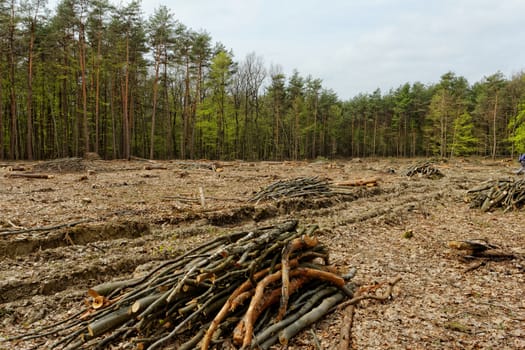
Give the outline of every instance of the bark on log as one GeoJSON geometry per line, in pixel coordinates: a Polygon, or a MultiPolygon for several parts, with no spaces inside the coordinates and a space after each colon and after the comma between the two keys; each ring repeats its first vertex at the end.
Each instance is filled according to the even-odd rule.
{"type": "MultiPolygon", "coordinates": [[[[243,348],[249,347],[253,338],[254,324],[257,317],[261,311],[263,303],[261,301],[263,298],[265,288],[271,283],[282,278],[282,271],[279,271],[267,276],[258,283],[256,289],[254,296],[246,313],[245,332],[243,342],[243,348]]],[[[301,278],[316,279],[327,281],[337,286],[346,294],[352,295],[351,291],[345,288],[345,283],[344,279],[330,272],[301,267],[297,267],[291,272],[291,276],[295,277],[297,276],[301,276],[301,278]]]]}
{"type": "Polygon", "coordinates": [[[355,304],[351,304],[345,308],[340,336],[339,350],[349,350],[351,343],[351,331],[353,323],[353,319],[355,310],[355,304]]]}
{"type": "MultiPolygon", "coordinates": [[[[201,343],[201,350],[207,350],[209,346],[214,333],[217,329],[219,325],[222,321],[227,315],[229,311],[234,300],[240,295],[253,287],[252,280],[250,279],[240,285],[230,296],[226,301],[220,311],[215,316],[205,334],[201,343]]],[[[255,274],[253,280],[255,281],[266,275],[271,268],[267,268],[255,274]]],[[[289,264],[297,266],[298,261],[294,261],[289,264]]]]}
{"type": "Polygon", "coordinates": [[[285,248],[283,249],[281,262],[282,268],[282,292],[281,299],[280,308],[276,317],[276,321],[280,321],[286,312],[290,293],[289,288],[289,275],[290,269],[289,262],[290,256],[294,251],[305,248],[311,248],[315,247],[318,243],[317,239],[313,237],[308,237],[306,235],[300,238],[297,238],[289,242],[285,248]]]}
{"type": "Polygon", "coordinates": [[[89,296],[93,293],[104,296],[107,296],[117,289],[125,287],[130,286],[139,281],[141,280],[139,279],[129,279],[131,280],[117,281],[109,282],[100,284],[91,288],[88,291],[89,296]]]}
{"type": "Polygon", "coordinates": [[[142,168],[145,170],[167,170],[168,168],[166,166],[158,165],[147,165],[142,168]]]}
{"type": "Polygon", "coordinates": [[[333,294],[338,290],[333,287],[327,287],[323,286],[323,288],[312,295],[298,311],[293,313],[284,319],[266,328],[255,336],[252,342],[253,346],[258,346],[262,349],[267,349],[278,341],[278,332],[294,322],[303,315],[312,309],[319,300],[333,294]]]}
{"type": "Polygon", "coordinates": [[[271,283],[281,279],[282,275],[282,271],[278,271],[274,273],[267,276],[260,281],[257,285],[254,296],[252,299],[245,316],[245,329],[243,341],[243,347],[250,346],[253,335],[253,331],[254,323],[260,307],[261,301],[264,295],[264,291],[267,286],[271,283]]]}
{"type": "MultiPolygon", "coordinates": [[[[244,344],[247,329],[254,329],[253,324],[265,310],[272,305],[278,302],[281,296],[282,290],[281,288],[277,288],[268,293],[265,294],[257,306],[254,310],[253,314],[246,313],[244,318],[239,321],[233,332],[233,340],[234,344],[239,345],[243,344],[243,348],[250,346],[252,337],[250,337],[250,343],[244,344]],[[252,324],[247,328],[247,322],[249,322],[249,317],[253,318],[252,324]]],[[[308,277],[300,277],[293,280],[289,283],[289,291],[291,295],[304,285],[308,281],[308,277]]]]}
{"type": "Polygon", "coordinates": [[[24,173],[8,173],[10,174],[6,174],[5,177],[10,178],[20,178],[39,179],[50,179],[54,178],[54,175],[44,174],[24,173]]]}
{"type": "Polygon", "coordinates": [[[462,241],[449,241],[448,246],[453,249],[467,251],[471,255],[476,255],[490,249],[495,249],[499,247],[491,244],[484,240],[464,240],[462,241]]]}
{"type": "Polygon", "coordinates": [[[287,345],[290,339],[303,329],[309,326],[327,314],[331,308],[344,299],[345,295],[341,292],[337,292],[337,293],[323,300],[320,305],[316,307],[301,317],[299,319],[279,333],[279,342],[283,345],[287,345]]]}
{"type": "Polygon", "coordinates": [[[363,179],[351,180],[340,182],[335,183],[334,185],[337,186],[367,186],[365,185],[373,186],[377,186],[378,182],[378,178],[370,178],[368,179],[363,179]]]}
{"type": "Polygon", "coordinates": [[[136,314],[145,310],[150,305],[160,297],[160,294],[155,294],[153,295],[147,296],[138,300],[134,302],[130,309],[130,313],[136,314]]]}
{"type": "Polygon", "coordinates": [[[121,308],[121,309],[91,323],[87,327],[90,337],[97,337],[102,334],[108,331],[116,328],[120,326],[126,322],[133,317],[131,312],[130,312],[129,308],[121,308]]]}
{"type": "Polygon", "coordinates": [[[12,167],[8,167],[8,171],[24,171],[28,170],[28,169],[22,166],[14,166],[12,167]]]}

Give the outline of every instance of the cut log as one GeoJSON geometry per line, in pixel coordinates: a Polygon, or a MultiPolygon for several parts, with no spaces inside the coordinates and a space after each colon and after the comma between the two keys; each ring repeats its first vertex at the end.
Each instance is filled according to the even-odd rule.
{"type": "Polygon", "coordinates": [[[490,249],[494,249],[499,247],[490,244],[484,240],[465,240],[461,241],[449,241],[448,246],[453,249],[467,251],[471,255],[475,255],[490,249]]]}
{"type": "Polygon", "coordinates": [[[297,238],[289,242],[285,248],[283,249],[281,261],[282,267],[282,291],[280,307],[278,314],[276,317],[276,321],[280,321],[286,312],[289,298],[289,285],[290,271],[289,260],[292,253],[297,250],[305,248],[313,248],[318,244],[318,240],[316,238],[307,236],[306,235],[299,238],[297,238]]]}
{"type": "Polygon", "coordinates": [[[155,294],[140,299],[136,301],[133,304],[130,309],[130,313],[136,314],[143,311],[150,305],[160,297],[160,294],[155,294]]]}
{"type": "Polygon", "coordinates": [[[54,178],[54,175],[45,174],[25,173],[9,173],[5,175],[5,177],[10,178],[20,178],[39,179],[50,179],[54,178]]]}
{"type": "Polygon", "coordinates": [[[504,260],[513,259],[516,257],[515,254],[503,251],[497,246],[489,243],[485,240],[477,239],[476,240],[472,239],[473,240],[455,241],[449,241],[448,244],[449,248],[450,248],[466,252],[465,253],[466,257],[471,258],[480,258],[490,260],[504,260]]]}
{"type": "Polygon", "coordinates": [[[291,314],[280,322],[275,323],[263,330],[255,336],[252,342],[254,345],[258,346],[262,349],[267,349],[272,345],[278,342],[278,333],[289,325],[293,323],[298,319],[309,311],[321,300],[333,294],[338,291],[333,287],[327,287],[323,285],[322,287],[312,291],[313,293],[305,303],[300,308],[297,312],[291,314]]]}
{"type": "Polygon", "coordinates": [[[11,166],[13,167],[8,167],[8,171],[24,171],[28,170],[28,169],[22,166],[11,166]]]}
{"type": "Polygon", "coordinates": [[[360,179],[344,181],[335,183],[334,185],[337,186],[377,186],[378,184],[378,179],[376,178],[371,178],[367,179],[360,179]]]}
{"type": "Polygon", "coordinates": [[[145,170],[167,170],[168,168],[166,166],[158,165],[147,165],[142,168],[145,170]]]}
{"type": "Polygon", "coordinates": [[[116,328],[120,326],[133,317],[128,308],[122,308],[102,318],[90,323],[87,327],[89,335],[92,337],[97,337],[103,334],[108,331],[116,328]]]}
{"type": "Polygon", "coordinates": [[[204,193],[204,191],[202,187],[199,187],[199,191],[200,201],[202,207],[205,207],[206,203],[204,193]]]}
{"type": "Polygon", "coordinates": [[[339,292],[323,300],[320,305],[310,311],[301,317],[296,321],[287,327],[279,333],[279,342],[283,345],[287,345],[290,339],[303,329],[309,326],[324,316],[329,312],[331,308],[344,299],[345,295],[341,292],[339,292]]]}
{"type": "Polygon", "coordinates": [[[114,291],[120,288],[126,287],[131,285],[141,280],[139,279],[133,279],[129,280],[119,281],[114,281],[101,284],[98,285],[93,287],[88,290],[88,294],[92,296],[94,294],[102,295],[103,296],[107,296],[114,291]]]}

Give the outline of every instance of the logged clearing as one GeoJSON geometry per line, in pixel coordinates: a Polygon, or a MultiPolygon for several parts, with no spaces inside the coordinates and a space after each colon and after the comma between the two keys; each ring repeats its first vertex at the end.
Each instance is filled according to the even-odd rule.
{"type": "MultiPolygon", "coordinates": [[[[525,220],[519,197],[503,199],[511,191],[520,197],[522,176],[514,175],[518,165],[509,160],[459,159],[440,161],[401,159],[362,159],[303,162],[275,162],[149,161],[137,159],[130,161],[109,161],[70,158],[44,162],[0,163],[0,349],[46,349],[58,339],[55,334],[32,339],[4,340],[34,331],[67,319],[85,309],[90,300],[88,289],[103,283],[137,278],[205,243],[235,232],[249,232],[296,220],[298,229],[316,226],[314,236],[329,253],[329,264],[335,270],[343,272],[357,269],[352,280],[359,295],[384,294],[389,282],[396,281],[386,300],[363,299],[352,308],[338,307],[290,339],[287,349],[341,349],[341,332],[349,332],[349,349],[525,349],[525,220]],[[480,193],[496,196],[485,202],[480,193]]],[[[131,337],[113,343],[111,349],[137,349],[131,337]]],[[[223,341],[214,346],[219,349],[233,349],[228,334],[221,334],[223,341]]],[[[174,337],[160,348],[176,349],[181,341],[174,337]]],[[[273,345],[271,349],[282,349],[285,345],[273,345]]]]}

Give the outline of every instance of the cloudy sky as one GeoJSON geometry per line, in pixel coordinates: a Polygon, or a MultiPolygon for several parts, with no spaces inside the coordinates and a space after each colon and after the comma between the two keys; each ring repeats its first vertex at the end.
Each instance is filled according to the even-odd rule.
{"type": "Polygon", "coordinates": [[[384,92],[408,82],[437,83],[443,73],[450,71],[467,78],[470,83],[481,81],[484,77],[500,71],[508,78],[525,69],[525,0],[150,0],[141,0],[146,17],[162,4],[167,6],[178,21],[195,30],[206,30],[212,37],[214,42],[219,41],[234,52],[236,60],[242,61],[250,52],[262,57],[266,66],[280,65],[287,76],[295,69],[302,75],[322,79],[324,87],[332,89],[343,99],[348,99],[360,93],[369,93],[379,88],[384,92]]]}

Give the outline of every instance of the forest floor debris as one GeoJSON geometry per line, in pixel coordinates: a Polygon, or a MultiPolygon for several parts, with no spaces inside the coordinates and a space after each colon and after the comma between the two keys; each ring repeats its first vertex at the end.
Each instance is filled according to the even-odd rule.
{"type": "Polygon", "coordinates": [[[284,198],[323,196],[328,196],[332,194],[328,182],[317,177],[302,177],[288,180],[280,180],[271,184],[265,188],[257,192],[254,196],[249,199],[250,202],[258,202],[266,200],[278,200],[284,198]]]}
{"type": "MultiPolygon", "coordinates": [[[[12,168],[32,169],[36,162],[7,162],[0,170],[0,231],[54,227],[83,220],[94,220],[73,227],[47,231],[34,231],[0,237],[6,245],[23,238],[29,245],[47,235],[64,234],[70,229],[101,225],[101,218],[108,224],[137,220],[149,226],[149,231],[128,236],[121,235],[82,242],[68,241],[62,246],[3,256],[0,271],[0,338],[14,337],[74,317],[86,298],[86,288],[114,281],[141,278],[162,261],[170,261],[207,242],[230,232],[250,231],[295,218],[304,226],[317,225],[316,236],[330,252],[330,264],[342,272],[356,266],[355,284],[377,288],[363,291],[379,296],[387,292],[388,284],[381,283],[398,275],[402,279],[395,285],[389,302],[365,299],[353,308],[350,344],[352,348],[382,349],[525,348],[523,325],[525,314],[522,288],[525,283],[525,240],[522,209],[506,211],[496,207],[487,212],[469,207],[467,190],[485,181],[502,178],[524,179],[515,174],[512,164],[481,159],[457,159],[439,167],[445,176],[435,179],[417,176],[408,178],[402,173],[414,160],[365,158],[360,162],[338,160],[335,167],[322,162],[220,162],[221,171],[169,161],[155,163],[166,169],[144,169],[144,161],[84,161],[87,169],[79,172],[53,172],[53,179],[8,178],[4,176],[12,168]],[[342,183],[356,179],[381,179],[378,187],[356,187],[353,196],[321,198],[288,198],[257,203],[247,203],[256,191],[280,180],[317,176],[331,183],[342,183]],[[498,261],[461,260],[447,244],[450,240],[467,241],[481,237],[506,252],[512,252],[517,258],[498,261]],[[206,199],[205,207],[200,204],[200,187],[206,199]]],[[[337,309],[300,332],[290,340],[288,347],[298,349],[335,348],[339,346],[346,309],[337,309]]],[[[0,347],[26,349],[38,347],[38,338],[21,344],[14,341],[0,343],[0,347]]],[[[115,349],[126,349],[125,342],[114,345],[115,349]]],[[[274,345],[272,349],[285,349],[284,345],[274,345]]]]}
{"type": "Polygon", "coordinates": [[[436,168],[432,161],[423,160],[409,166],[405,171],[405,175],[409,177],[415,176],[415,175],[434,179],[443,177],[445,175],[437,168],[436,168]]]}
{"type": "Polygon", "coordinates": [[[489,211],[498,208],[502,208],[506,211],[513,210],[518,210],[525,205],[525,179],[519,179],[507,178],[509,179],[488,180],[466,191],[469,195],[471,203],[471,208],[479,208],[483,211],[489,211]]]}

